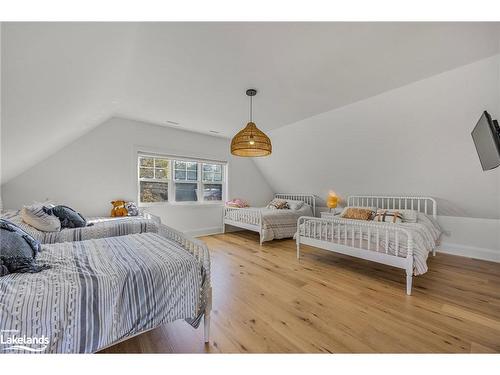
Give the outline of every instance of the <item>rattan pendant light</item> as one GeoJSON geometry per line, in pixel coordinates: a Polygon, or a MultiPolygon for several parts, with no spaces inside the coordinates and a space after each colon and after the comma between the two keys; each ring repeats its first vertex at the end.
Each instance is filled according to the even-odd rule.
{"type": "Polygon", "coordinates": [[[250,97],[250,122],[247,123],[246,127],[237,133],[233,138],[231,144],[231,152],[233,155],[245,157],[256,157],[267,156],[272,153],[272,145],[270,139],[265,133],[258,129],[254,122],[252,120],[252,97],[256,95],[257,91],[254,89],[248,89],[245,94],[250,97]]]}

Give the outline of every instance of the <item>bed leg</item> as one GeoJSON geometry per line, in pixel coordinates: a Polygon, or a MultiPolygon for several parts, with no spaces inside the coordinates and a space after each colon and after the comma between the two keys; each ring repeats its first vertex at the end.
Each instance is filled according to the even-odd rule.
{"type": "Polygon", "coordinates": [[[411,295],[412,285],[412,274],[407,271],[406,280],[406,293],[407,295],[411,295]]]}
{"type": "Polygon", "coordinates": [[[436,254],[436,248],[434,248],[432,252],[432,255],[435,256],[436,254]]]}
{"type": "Polygon", "coordinates": [[[297,259],[300,259],[300,243],[297,239],[296,248],[297,246],[297,251],[296,253],[297,259]]]}
{"type": "Polygon", "coordinates": [[[209,343],[210,325],[210,311],[205,311],[204,316],[204,341],[207,345],[209,343]]]}

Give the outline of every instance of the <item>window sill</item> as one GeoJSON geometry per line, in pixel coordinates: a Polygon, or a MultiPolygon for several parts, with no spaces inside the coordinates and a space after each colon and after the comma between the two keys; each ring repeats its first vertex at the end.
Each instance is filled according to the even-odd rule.
{"type": "Polygon", "coordinates": [[[168,206],[177,207],[211,207],[224,206],[224,202],[222,201],[218,201],[216,202],[169,202],[147,203],[141,203],[137,206],[140,208],[161,207],[170,207],[168,206]]]}

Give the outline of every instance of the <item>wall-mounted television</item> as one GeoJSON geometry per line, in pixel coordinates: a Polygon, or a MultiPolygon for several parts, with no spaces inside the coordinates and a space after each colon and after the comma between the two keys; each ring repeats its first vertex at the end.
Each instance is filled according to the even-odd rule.
{"type": "Polygon", "coordinates": [[[492,119],[490,115],[487,111],[484,111],[471,134],[480,160],[482,168],[484,171],[496,168],[500,165],[500,128],[497,121],[492,119]]]}

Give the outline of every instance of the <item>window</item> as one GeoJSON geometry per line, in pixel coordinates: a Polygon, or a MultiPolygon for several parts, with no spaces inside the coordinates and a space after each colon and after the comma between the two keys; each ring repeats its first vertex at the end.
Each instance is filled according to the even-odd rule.
{"type": "Polygon", "coordinates": [[[179,202],[190,201],[198,201],[198,163],[189,161],[181,161],[175,160],[174,163],[175,198],[175,201],[179,202]]]}
{"type": "Polygon", "coordinates": [[[168,201],[168,187],[170,164],[169,159],[139,156],[139,202],[143,203],[166,202],[168,201]]]}
{"type": "Polygon", "coordinates": [[[139,203],[152,204],[166,202],[220,202],[224,199],[225,181],[225,164],[212,162],[143,155],[138,155],[138,162],[139,190],[139,203]]]}
{"type": "Polygon", "coordinates": [[[207,201],[221,201],[222,199],[223,168],[222,164],[214,164],[202,163],[202,172],[203,194],[203,199],[207,201]]]}

